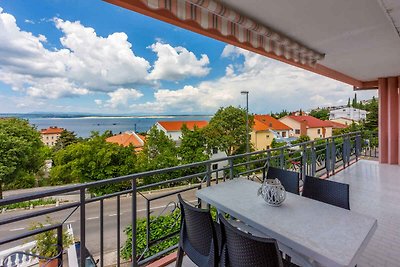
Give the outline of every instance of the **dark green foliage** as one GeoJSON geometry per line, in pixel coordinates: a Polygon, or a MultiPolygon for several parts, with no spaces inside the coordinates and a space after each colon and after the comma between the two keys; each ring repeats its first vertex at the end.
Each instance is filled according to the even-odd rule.
{"type": "Polygon", "coordinates": [[[274,138],[271,143],[271,148],[277,148],[282,147],[287,145],[287,143],[285,142],[277,142],[275,138],[274,138]]]}
{"type": "MultiPolygon", "coordinates": [[[[177,157],[177,148],[174,141],[169,137],[162,131],[158,130],[156,127],[152,127],[146,137],[146,141],[142,151],[138,155],[138,166],[140,171],[148,171],[166,168],[175,166],[179,165],[179,161],[177,157]]],[[[171,172],[162,174],[146,177],[138,181],[139,185],[142,184],[149,184],[165,180],[171,179],[180,175],[180,172],[176,172],[174,173],[171,172]]]]}
{"type": "Polygon", "coordinates": [[[272,111],[270,115],[276,119],[279,119],[288,115],[289,115],[289,112],[288,111],[284,109],[285,110],[280,111],[282,112],[272,113],[272,111]]]}
{"type": "MultiPolygon", "coordinates": [[[[50,175],[52,184],[63,184],[77,182],[81,183],[102,180],[129,174],[136,172],[136,156],[132,147],[124,147],[114,144],[106,142],[104,135],[100,136],[95,134],[87,141],[73,144],[55,153],[54,158],[54,166],[51,171],[50,175]]],[[[129,187],[129,182],[120,184],[110,184],[97,188],[91,188],[91,192],[98,194],[102,194],[109,193],[129,187]]]]}
{"type": "MultiPolygon", "coordinates": [[[[224,152],[228,155],[238,154],[246,152],[246,110],[241,108],[236,108],[232,106],[220,108],[209,122],[208,126],[203,129],[207,140],[208,149],[217,148],[224,152]]],[[[249,131],[251,131],[254,121],[254,117],[249,114],[249,131]]]]}
{"type": "Polygon", "coordinates": [[[357,97],[356,92],[352,101],[352,107],[357,108],[358,108],[358,106],[357,97]]]}
{"type": "Polygon", "coordinates": [[[182,130],[182,134],[180,147],[178,149],[178,154],[181,159],[182,164],[187,164],[191,163],[204,161],[209,159],[209,157],[206,153],[207,146],[206,145],[206,139],[201,129],[198,129],[196,126],[192,131],[187,128],[186,125],[183,125],[182,130]]]}
{"type": "Polygon", "coordinates": [[[24,208],[28,208],[32,206],[34,206],[33,207],[42,205],[55,204],[57,200],[53,199],[37,199],[39,200],[34,200],[22,202],[20,202],[13,204],[2,206],[0,207],[2,208],[11,209],[24,208]]]}
{"type": "MultiPolygon", "coordinates": [[[[151,217],[150,230],[150,240],[152,241],[157,240],[175,232],[178,232],[180,228],[180,210],[175,210],[172,214],[159,216],[160,217],[151,217]]],[[[136,241],[137,246],[138,256],[144,252],[146,248],[146,225],[147,227],[146,219],[137,219],[137,235],[136,241]]],[[[164,250],[178,243],[179,237],[179,232],[178,234],[159,243],[153,246],[143,254],[145,258],[156,253],[164,250]]],[[[124,231],[127,237],[127,239],[121,251],[121,257],[126,260],[131,259],[132,249],[132,228],[130,224],[124,231]]]]}
{"type": "Polygon", "coordinates": [[[365,123],[365,128],[369,130],[374,131],[378,129],[378,102],[376,98],[374,96],[371,101],[366,105],[365,104],[365,109],[369,112],[367,115],[365,123]]]}
{"type": "Polygon", "coordinates": [[[70,145],[78,142],[80,139],[76,137],[76,134],[72,131],[64,130],[60,135],[53,149],[56,152],[60,150],[61,149],[65,148],[70,145]]]}
{"type": "MultiPolygon", "coordinates": [[[[57,241],[58,240],[57,235],[57,230],[51,230],[35,235],[34,238],[36,242],[35,246],[32,249],[32,253],[43,256],[49,258],[57,256],[58,252],[57,241]]],[[[65,228],[62,233],[63,248],[68,248],[72,244],[73,240],[65,228]]],[[[46,226],[41,223],[34,223],[30,228],[31,230],[43,228],[46,226]]],[[[48,216],[46,219],[46,224],[51,225],[56,224],[48,216]]]]}
{"type": "Polygon", "coordinates": [[[293,144],[297,144],[305,142],[310,141],[310,137],[305,135],[301,135],[298,139],[291,142],[293,144]]]}
{"type": "Polygon", "coordinates": [[[312,110],[309,115],[312,116],[321,120],[328,120],[329,118],[329,110],[324,108],[320,109],[312,110]]]}
{"type": "Polygon", "coordinates": [[[35,176],[44,164],[43,146],[44,146],[40,138],[40,134],[25,120],[14,118],[0,119],[0,186],[0,198],[2,198],[2,185],[4,184],[4,189],[12,189],[32,187],[35,183],[35,176]]]}

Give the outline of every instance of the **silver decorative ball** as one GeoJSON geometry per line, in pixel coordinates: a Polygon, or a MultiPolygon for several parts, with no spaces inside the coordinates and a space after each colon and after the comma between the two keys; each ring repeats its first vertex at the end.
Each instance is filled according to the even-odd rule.
{"type": "Polygon", "coordinates": [[[279,206],[282,204],[286,197],[286,192],[280,181],[277,179],[266,179],[263,183],[261,187],[258,191],[258,195],[261,195],[268,205],[275,206],[279,206]]]}

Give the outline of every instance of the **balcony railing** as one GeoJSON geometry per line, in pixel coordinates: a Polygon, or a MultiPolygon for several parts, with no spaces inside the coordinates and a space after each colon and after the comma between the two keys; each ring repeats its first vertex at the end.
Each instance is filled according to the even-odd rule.
{"type": "MultiPolygon", "coordinates": [[[[79,213],[80,266],[85,266],[86,252],[86,233],[95,229],[87,229],[87,219],[86,210],[89,205],[97,204],[99,227],[98,233],[99,257],[99,265],[104,266],[104,247],[105,241],[104,220],[105,216],[104,211],[105,205],[110,203],[109,199],[116,202],[116,224],[113,230],[117,239],[115,263],[119,266],[121,262],[121,227],[127,227],[121,224],[121,197],[130,196],[130,217],[132,237],[131,244],[131,259],[134,266],[143,265],[156,259],[174,250],[177,246],[173,244],[163,250],[152,253],[152,248],[163,242],[177,238],[179,226],[179,213],[175,211],[178,207],[175,201],[170,201],[171,197],[179,193],[190,193],[207,186],[240,176],[255,180],[262,180],[263,174],[268,166],[274,166],[299,172],[302,180],[307,175],[326,177],[333,175],[338,168],[345,168],[363,156],[373,157],[378,155],[377,135],[366,136],[359,132],[346,134],[262,151],[254,152],[201,162],[145,172],[88,183],[73,185],[57,189],[34,193],[30,195],[9,197],[0,201],[0,209],[6,205],[64,194],[74,193],[79,195],[79,201],[67,203],[54,207],[15,214],[6,218],[0,218],[0,226],[4,227],[17,222],[29,222],[34,218],[40,220],[45,216],[60,212],[66,213],[64,220],[40,229],[30,230],[7,237],[0,237],[0,249],[7,244],[15,244],[45,231],[54,231],[58,236],[58,247],[63,248],[62,230],[68,219],[75,213],[79,213]],[[153,239],[152,224],[159,223],[158,217],[151,216],[154,202],[161,202],[166,206],[158,215],[168,212],[174,215],[175,222],[163,231],[163,235],[153,239]],[[104,195],[88,198],[87,191],[94,188],[111,184],[124,186],[122,190],[104,195]],[[138,249],[138,219],[145,223],[144,244],[138,249]],[[137,207],[139,198],[145,201],[145,215],[141,217],[137,207]],[[154,196],[142,193],[146,191],[161,188],[170,188],[154,196]],[[220,169],[214,167],[217,162],[227,162],[220,169]],[[157,182],[146,184],[148,180],[157,182]]],[[[58,257],[62,266],[62,255],[59,253],[58,257]]],[[[194,200],[201,205],[200,199],[194,200]]]]}

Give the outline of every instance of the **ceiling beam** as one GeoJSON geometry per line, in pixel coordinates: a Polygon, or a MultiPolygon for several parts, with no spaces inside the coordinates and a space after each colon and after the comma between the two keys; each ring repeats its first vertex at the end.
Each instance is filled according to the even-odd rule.
{"type": "Polygon", "coordinates": [[[262,55],[312,72],[328,77],[353,86],[355,88],[363,88],[363,82],[347,75],[334,70],[317,63],[315,67],[313,67],[299,63],[287,59],[282,56],[279,56],[271,52],[268,52],[261,48],[255,48],[249,43],[242,43],[232,36],[225,36],[215,30],[208,30],[204,29],[194,21],[187,20],[185,21],[180,20],[169,12],[168,10],[153,10],[138,0],[133,1],[131,0],[102,0],[110,3],[151,17],[174,25],[200,34],[224,42],[262,55]]]}

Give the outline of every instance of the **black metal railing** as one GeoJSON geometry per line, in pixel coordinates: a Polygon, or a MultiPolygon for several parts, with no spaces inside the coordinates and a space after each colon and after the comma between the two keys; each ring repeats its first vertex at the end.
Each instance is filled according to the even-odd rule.
{"type": "MultiPolygon", "coordinates": [[[[121,262],[121,230],[130,224],[132,237],[130,241],[131,251],[131,259],[133,266],[143,265],[156,259],[176,249],[176,244],[172,244],[166,248],[152,253],[152,248],[177,236],[179,227],[174,223],[179,224],[179,218],[174,216],[175,222],[170,225],[156,238],[152,238],[152,224],[158,223],[158,219],[166,213],[178,215],[176,197],[178,193],[187,194],[188,198],[201,206],[201,201],[195,198],[195,191],[207,186],[240,176],[255,180],[262,180],[265,169],[269,166],[273,166],[298,172],[302,180],[307,175],[326,177],[333,175],[338,168],[345,168],[363,156],[373,157],[378,155],[377,150],[377,138],[372,136],[364,136],[360,131],[337,136],[261,151],[162,169],[128,175],[89,183],[67,186],[63,188],[33,193],[29,195],[9,197],[0,201],[0,211],[3,206],[16,203],[66,194],[75,194],[80,197],[75,201],[52,207],[16,213],[6,217],[0,216],[0,227],[5,228],[19,222],[28,224],[34,220],[43,220],[44,216],[51,216],[55,214],[61,214],[62,218],[61,222],[39,229],[20,232],[8,232],[8,236],[0,236],[0,251],[7,246],[14,245],[40,232],[57,230],[58,235],[62,234],[62,229],[73,215],[77,218],[78,237],[80,242],[80,266],[85,266],[88,245],[98,248],[99,265],[104,267],[105,259],[105,242],[109,243],[110,235],[117,240],[114,249],[114,263],[119,266],[121,262]],[[129,184],[129,188],[116,192],[90,198],[86,192],[92,188],[111,184],[129,184]],[[112,215],[117,218],[111,225],[105,226],[105,208],[113,206],[113,214],[109,214],[107,220],[112,215]],[[97,214],[98,228],[92,226],[88,227],[89,218],[87,212],[93,212],[94,206],[97,214]],[[139,221],[145,225],[145,231],[139,237],[137,227],[139,221]],[[146,185],[147,180],[154,181],[154,177],[160,176],[169,178],[146,185]],[[87,241],[88,234],[93,237],[93,231],[98,242],[87,241]],[[148,190],[164,188],[165,189],[150,194],[148,190]],[[128,211],[126,215],[122,210],[122,203],[128,211]],[[138,203],[145,207],[138,210],[138,203]],[[219,163],[218,168],[212,167],[219,163]],[[138,249],[139,239],[141,243],[138,249]]],[[[57,246],[62,247],[63,239],[59,237],[57,246]]],[[[60,261],[62,266],[62,257],[58,256],[60,261]]]]}

